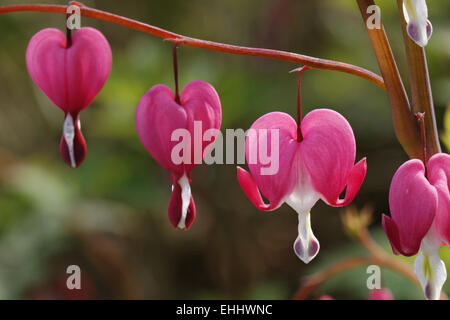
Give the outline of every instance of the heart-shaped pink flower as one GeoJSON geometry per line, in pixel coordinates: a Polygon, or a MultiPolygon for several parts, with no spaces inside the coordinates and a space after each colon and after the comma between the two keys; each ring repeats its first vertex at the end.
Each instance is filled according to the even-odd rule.
{"type": "Polygon", "coordinates": [[[298,231],[299,235],[294,244],[294,251],[301,260],[307,263],[315,257],[319,250],[319,243],[312,232],[310,221],[310,210],[320,198],[332,206],[344,206],[352,201],[359,189],[364,179],[366,171],[366,162],[364,158],[354,166],[356,147],[353,131],[345,118],[335,111],[327,109],[318,109],[307,114],[301,123],[301,142],[298,138],[298,125],[287,113],[273,112],[265,115],[255,121],[247,135],[246,142],[246,156],[251,174],[238,166],[238,179],[241,186],[249,198],[258,209],[265,211],[275,210],[285,202],[297,212],[299,220],[298,231]],[[267,149],[267,154],[279,153],[276,172],[267,172],[267,163],[262,159],[261,150],[267,149]],[[338,198],[346,187],[346,194],[344,199],[338,198]],[[264,203],[260,192],[266,197],[269,203],[264,203]]]}
{"type": "Polygon", "coordinates": [[[221,124],[222,116],[220,100],[216,91],[209,83],[199,80],[188,83],[180,95],[180,105],[176,101],[173,93],[167,86],[159,84],[152,87],[141,99],[138,105],[136,115],[136,127],[139,138],[152,157],[164,168],[171,173],[173,188],[172,195],[169,206],[169,220],[175,228],[188,229],[194,220],[195,216],[195,207],[190,188],[190,171],[201,162],[209,147],[214,142],[221,124]],[[211,139],[203,139],[207,134],[211,139]],[[185,147],[179,151],[180,144],[185,147]]]}
{"type": "Polygon", "coordinates": [[[447,277],[444,262],[440,259],[438,250],[441,245],[450,245],[450,154],[439,153],[432,156],[426,163],[418,159],[413,159],[406,162],[397,170],[390,185],[389,202],[391,217],[383,214],[382,221],[383,227],[392,247],[394,253],[409,256],[418,254],[415,261],[415,271],[423,288],[425,295],[428,299],[439,299],[441,289],[447,277]]]}
{"type": "Polygon", "coordinates": [[[51,28],[42,30],[32,37],[29,43],[26,54],[26,61],[29,73],[34,81],[41,89],[65,114],[63,134],[61,141],[60,151],[63,158],[71,167],[78,167],[84,159],[86,154],[86,144],[81,131],[79,117],[79,112],[88,107],[101,89],[109,76],[112,64],[112,54],[108,42],[101,32],[93,28],[85,27],[75,32],[72,39],[72,44],[68,48],[66,37],[60,30],[51,28]]]}

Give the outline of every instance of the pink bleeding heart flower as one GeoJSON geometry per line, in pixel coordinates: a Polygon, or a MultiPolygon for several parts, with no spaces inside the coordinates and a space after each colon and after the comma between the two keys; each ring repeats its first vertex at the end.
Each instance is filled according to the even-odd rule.
{"type": "Polygon", "coordinates": [[[168,212],[171,224],[176,228],[188,230],[195,218],[195,205],[192,197],[190,185],[191,181],[190,172],[196,165],[200,163],[214,142],[221,125],[222,116],[220,99],[216,91],[209,83],[202,81],[192,81],[183,89],[178,103],[170,88],[161,84],[153,86],[141,99],[138,105],[136,115],[136,127],[139,138],[152,157],[164,168],[171,173],[172,191],[168,212]],[[208,135],[211,139],[207,140],[201,138],[208,135]]]}
{"type": "Polygon", "coordinates": [[[391,217],[383,215],[382,222],[384,230],[390,241],[394,253],[409,256],[419,253],[415,261],[415,271],[422,285],[426,298],[431,299],[438,299],[443,285],[446,279],[446,270],[444,262],[439,257],[438,250],[441,245],[450,245],[450,155],[439,153],[432,156],[425,165],[421,160],[413,159],[406,162],[397,170],[390,185],[389,202],[391,217]]]}
{"type": "Polygon", "coordinates": [[[272,112],[261,117],[252,125],[246,140],[246,157],[251,174],[238,166],[238,180],[245,193],[256,207],[263,211],[271,211],[277,209],[285,202],[298,213],[298,236],[293,246],[296,254],[303,262],[308,263],[317,255],[320,246],[311,229],[310,216],[310,210],[320,198],[329,205],[338,207],[347,205],[352,201],[363,182],[366,171],[366,160],[364,159],[354,165],[356,149],[355,141],[352,129],[346,119],[336,112],[328,109],[318,109],[308,113],[301,122],[302,141],[297,140],[297,123],[287,114],[279,112],[272,112]],[[279,164],[276,172],[266,173],[267,163],[262,162],[261,151],[265,144],[267,144],[268,154],[279,152],[279,164]],[[347,188],[345,198],[340,200],[339,195],[347,188]],[[269,200],[268,205],[263,201],[260,192],[269,200]],[[259,150],[259,157],[255,156],[259,150]]]}
{"type": "Polygon", "coordinates": [[[34,81],[39,87],[65,114],[65,118],[60,146],[60,152],[65,162],[74,168],[79,167],[86,155],[86,144],[81,131],[79,114],[84,109],[89,106],[103,86],[109,76],[112,64],[112,54],[108,42],[101,32],[89,27],[84,27],[74,33],[71,43],[67,41],[66,37],[60,30],[51,28],[42,30],[32,37],[29,43],[26,54],[26,61],[29,73],[34,81]]]}
{"type": "Polygon", "coordinates": [[[389,289],[385,288],[380,288],[382,289],[374,289],[369,292],[369,295],[368,300],[394,300],[394,298],[391,291],[389,289]]]}
{"type": "Polygon", "coordinates": [[[354,199],[364,180],[367,168],[365,157],[355,165],[356,145],[352,128],[344,117],[331,109],[316,109],[308,114],[301,121],[301,100],[300,87],[302,74],[309,67],[305,66],[290,72],[300,71],[297,92],[297,122],[286,113],[274,112],[264,115],[253,123],[247,135],[245,148],[247,161],[251,174],[238,166],[237,172],[239,183],[248,197],[257,208],[263,211],[272,211],[286,203],[298,213],[298,236],[294,243],[293,248],[296,254],[303,262],[308,263],[318,254],[320,246],[312,231],[310,219],[310,210],[320,198],[331,206],[339,207],[347,205],[354,199]],[[339,199],[340,194],[346,189],[345,199],[339,199]],[[261,193],[267,198],[268,204],[264,202],[261,193]]]}

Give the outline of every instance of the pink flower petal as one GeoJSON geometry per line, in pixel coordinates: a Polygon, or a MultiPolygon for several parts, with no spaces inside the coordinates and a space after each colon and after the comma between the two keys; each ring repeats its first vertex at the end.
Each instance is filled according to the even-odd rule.
{"type": "Polygon", "coordinates": [[[237,166],[237,173],[238,181],[241,187],[244,191],[247,196],[250,200],[259,210],[266,211],[271,211],[277,209],[282,203],[281,201],[273,202],[266,204],[263,200],[257,185],[254,180],[251,174],[242,168],[237,166]]]}
{"type": "Polygon", "coordinates": [[[110,73],[112,62],[112,54],[107,39],[97,30],[85,26],[74,33],[71,47],[66,49],[66,37],[60,30],[51,28],[40,31],[31,39],[27,49],[26,58],[27,66],[32,79],[53,102],[64,111],[76,114],[89,105],[104,85],[110,73]]]}
{"type": "Polygon", "coordinates": [[[383,227],[391,243],[394,253],[400,253],[406,256],[412,256],[418,252],[422,240],[432,225],[437,206],[437,192],[425,177],[425,168],[423,164],[420,160],[414,159],[406,162],[399,168],[395,174],[391,183],[389,197],[389,202],[392,218],[383,215],[383,227]]]}
{"type": "Polygon", "coordinates": [[[175,102],[173,92],[169,87],[160,84],[152,87],[141,99],[138,105],[136,113],[136,128],[139,137],[144,146],[153,158],[165,169],[180,176],[184,173],[184,165],[172,163],[171,153],[173,149],[179,142],[171,140],[172,133],[177,129],[187,128],[187,115],[186,110],[175,102]]]}
{"type": "MultiPolygon", "coordinates": [[[[382,216],[382,225],[385,232],[389,240],[394,254],[396,255],[403,254],[403,251],[400,236],[399,231],[395,222],[388,216],[384,214],[382,216]]],[[[411,253],[413,254],[409,254],[409,255],[413,255],[416,253],[411,253]]],[[[411,251],[414,252],[415,248],[411,251]]]]}
{"type": "Polygon", "coordinates": [[[340,207],[345,206],[352,202],[356,195],[360,189],[365,178],[367,167],[366,158],[361,159],[351,170],[348,178],[347,183],[345,198],[343,199],[336,198],[336,200],[332,201],[329,199],[326,201],[332,206],[340,207]]]}
{"type": "Polygon", "coordinates": [[[438,237],[443,244],[450,245],[450,168],[450,155],[442,153],[439,153],[430,158],[427,164],[428,173],[427,173],[429,182],[436,188],[438,196],[438,203],[434,225],[438,237]]]}
{"type": "Polygon", "coordinates": [[[296,122],[287,114],[279,112],[272,112],[261,117],[252,125],[246,139],[246,156],[251,175],[241,168],[238,168],[238,180],[247,195],[256,207],[265,211],[273,210],[279,207],[283,202],[285,197],[291,193],[298,181],[297,168],[299,164],[298,155],[299,144],[296,140],[296,122]],[[272,151],[272,142],[278,148],[279,154],[277,167],[279,168],[275,174],[263,174],[264,170],[271,165],[261,162],[261,153],[270,155],[272,151]],[[269,205],[265,205],[257,188],[269,201],[269,205]],[[278,139],[272,136],[275,131],[278,135],[278,139]],[[268,143],[259,143],[264,140],[268,143]]]}
{"type": "Polygon", "coordinates": [[[144,146],[156,161],[167,170],[180,176],[185,172],[191,171],[196,164],[195,153],[197,152],[198,163],[202,160],[206,147],[214,141],[215,135],[211,141],[203,141],[203,136],[206,130],[220,128],[222,118],[220,100],[214,88],[206,82],[200,81],[191,81],[184,89],[181,94],[181,106],[175,101],[173,92],[166,85],[155,85],[142,97],[138,105],[136,115],[136,126],[139,137],[144,146]],[[184,129],[188,135],[188,145],[190,154],[188,161],[178,164],[173,162],[172,155],[173,148],[180,143],[181,139],[177,141],[172,141],[172,134],[178,129],[184,129]],[[195,132],[195,121],[201,127],[199,132],[195,132]],[[199,148],[196,148],[195,139],[199,142],[199,148]]]}
{"type": "Polygon", "coordinates": [[[207,130],[212,129],[219,130],[221,126],[222,114],[220,99],[214,87],[205,81],[195,80],[187,84],[183,90],[180,99],[181,105],[185,108],[188,117],[187,122],[187,128],[191,134],[191,137],[197,137],[199,132],[201,136],[197,145],[193,138],[191,141],[191,166],[187,166],[186,171],[190,170],[203,159],[203,155],[208,151],[207,147],[212,145],[215,140],[216,134],[214,136],[210,141],[204,141],[201,139],[207,130]],[[196,134],[195,129],[195,122],[201,122],[201,129],[196,134]]]}
{"type": "Polygon", "coordinates": [[[335,206],[343,206],[351,202],[361,186],[365,176],[366,170],[366,163],[365,159],[361,160],[358,164],[354,166],[356,147],[355,141],[352,129],[346,119],[338,113],[332,110],[326,109],[316,109],[305,116],[301,126],[304,139],[301,144],[300,150],[302,159],[311,177],[311,181],[314,187],[323,197],[328,204],[335,206]],[[339,196],[344,190],[347,185],[347,190],[345,199],[341,200],[339,196]]]}

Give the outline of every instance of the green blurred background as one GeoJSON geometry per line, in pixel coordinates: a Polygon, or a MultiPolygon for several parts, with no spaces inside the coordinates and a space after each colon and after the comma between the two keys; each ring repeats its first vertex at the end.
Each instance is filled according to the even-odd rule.
{"type": "MultiPolygon", "coordinates": [[[[71,170],[59,157],[59,144],[64,116],[29,78],[25,63],[25,52],[29,38],[45,27],[64,28],[64,16],[47,13],[16,13],[0,16],[0,299],[166,299],[185,298],[290,299],[306,276],[346,257],[364,253],[364,249],[345,235],[340,219],[340,210],[318,202],[312,212],[313,229],[321,244],[321,252],[310,265],[304,265],[293,253],[292,244],[297,234],[297,216],[286,205],[273,213],[259,212],[248,200],[238,184],[234,165],[199,166],[192,173],[192,188],[197,207],[197,219],[189,232],[175,231],[168,222],[167,209],[170,193],[169,176],[147,153],[138,139],[134,123],[135,108],[141,96],[154,84],[163,83],[173,87],[171,44],[149,35],[104,22],[83,18],[82,25],[99,28],[110,41],[114,61],[111,75],[104,88],[91,106],[82,113],[83,131],[88,144],[87,159],[78,170],[71,170]],[[66,268],[74,263],[82,269],[82,291],[66,290],[66,268]]],[[[189,36],[228,43],[285,50],[352,63],[379,72],[356,2],[351,0],[291,0],[127,1],[85,0],[84,4],[132,18],[189,36]]],[[[360,208],[367,204],[373,205],[375,215],[370,230],[379,243],[392,252],[380,226],[381,213],[388,212],[388,188],[394,172],[407,158],[395,138],[386,93],[369,82],[343,73],[313,70],[304,75],[302,96],[305,113],[317,107],[333,108],[347,118],[354,130],[357,143],[357,160],[365,156],[368,160],[368,175],[353,204],[360,208]]],[[[261,115],[274,110],[295,114],[297,76],[287,72],[297,66],[287,62],[233,55],[186,47],[179,48],[180,86],[198,78],[212,83],[221,97],[223,112],[223,128],[248,128],[261,115]]],[[[443,131],[444,114],[450,99],[450,1],[428,1],[434,34],[427,48],[438,126],[443,131]]],[[[312,299],[326,293],[341,299],[365,299],[368,294],[365,266],[336,276],[313,293],[312,299]]],[[[408,80],[400,23],[395,1],[379,1],[385,26],[407,88],[408,80]]],[[[402,276],[383,268],[383,285],[391,289],[396,299],[422,299],[422,292],[402,276]]],[[[67,3],[63,1],[26,1],[30,3],[67,3]]],[[[19,1],[0,1],[1,5],[23,3],[19,1]]],[[[449,249],[442,251],[450,267],[449,249]]]]}

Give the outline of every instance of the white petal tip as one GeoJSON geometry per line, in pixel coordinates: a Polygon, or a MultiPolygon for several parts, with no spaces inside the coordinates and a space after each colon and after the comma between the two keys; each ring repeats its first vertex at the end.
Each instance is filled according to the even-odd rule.
{"type": "Polygon", "coordinates": [[[177,228],[181,230],[186,230],[186,220],[190,202],[191,196],[191,190],[190,186],[189,181],[186,174],[185,174],[179,179],[178,183],[182,189],[181,193],[182,201],[182,212],[180,220],[178,225],[177,228]]]}
{"type": "Polygon", "coordinates": [[[428,43],[429,40],[431,36],[432,30],[431,23],[427,22],[429,23],[425,26],[420,26],[415,23],[409,23],[407,26],[407,31],[408,35],[417,45],[421,47],[425,47],[428,43]]]}
{"type": "Polygon", "coordinates": [[[301,239],[297,238],[297,239],[294,243],[294,251],[298,258],[304,262],[306,264],[307,264],[313,260],[319,252],[320,246],[318,241],[311,241],[308,243],[303,243],[301,239]]]}
{"type": "Polygon", "coordinates": [[[294,243],[293,248],[295,253],[300,260],[307,264],[314,259],[320,250],[320,246],[319,242],[314,235],[311,228],[310,219],[310,213],[299,213],[298,236],[294,243]]]}
{"type": "Polygon", "coordinates": [[[75,131],[75,127],[73,118],[70,113],[68,113],[64,121],[63,128],[63,134],[69,153],[70,160],[72,168],[76,168],[75,154],[74,147],[75,131]]]}
{"type": "Polygon", "coordinates": [[[427,283],[424,288],[424,294],[426,299],[429,300],[439,300],[440,296],[440,290],[436,290],[431,283],[427,283]]]}
{"type": "Polygon", "coordinates": [[[438,250],[440,246],[440,242],[435,240],[431,235],[427,235],[422,241],[421,248],[418,255],[415,260],[414,265],[414,270],[418,278],[424,293],[426,299],[431,300],[439,300],[440,298],[442,287],[446,280],[447,276],[446,268],[444,262],[439,258],[438,250]]]}

